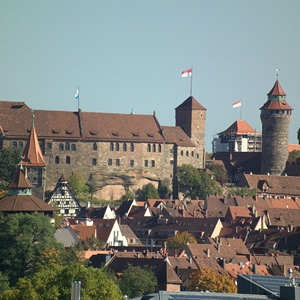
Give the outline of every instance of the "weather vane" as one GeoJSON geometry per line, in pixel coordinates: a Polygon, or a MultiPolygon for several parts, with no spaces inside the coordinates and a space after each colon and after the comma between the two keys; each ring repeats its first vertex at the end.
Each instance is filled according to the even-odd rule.
{"type": "Polygon", "coordinates": [[[278,80],[279,74],[280,69],[276,68],[276,74],[278,80]]]}
{"type": "Polygon", "coordinates": [[[34,127],[34,116],[35,118],[34,113],[33,109],[31,109],[32,113],[32,124],[34,127]]]}

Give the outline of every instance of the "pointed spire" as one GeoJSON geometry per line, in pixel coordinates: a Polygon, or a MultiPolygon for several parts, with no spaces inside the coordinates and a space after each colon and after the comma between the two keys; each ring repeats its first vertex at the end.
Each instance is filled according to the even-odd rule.
{"type": "Polygon", "coordinates": [[[35,128],[34,124],[34,120],[32,126],[29,136],[26,146],[25,146],[22,159],[20,163],[24,166],[36,166],[45,167],[46,165],[42,152],[40,148],[35,128]]]}
{"type": "Polygon", "coordinates": [[[266,95],[271,96],[286,96],[286,95],[281,87],[281,86],[278,79],[277,79],[273,87],[269,93],[266,95]]]}
{"type": "Polygon", "coordinates": [[[25,176],[25,172],[23,167],[19,167],[17,171],[17,173],[11,182],[8,186],[9,189],[13,188],[14,189],[19,188],[17,189],[32,188],[32,185],[28,178],[25,176]]]}

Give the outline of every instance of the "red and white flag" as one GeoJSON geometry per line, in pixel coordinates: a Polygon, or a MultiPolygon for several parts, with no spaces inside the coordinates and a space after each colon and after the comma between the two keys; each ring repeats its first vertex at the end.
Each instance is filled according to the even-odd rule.
{"type": "Polygon", "coordinates": [[[192,69],[189,69],[182,72],[182,77],[185,77],[192,76],[192,69]]]}
{"type": "Polygon", "coordinates": [[[241,107],[242,103],[242,101],[240,100],[236,102],[231,106],[234,108],[241,107]]]}
{"type": "Polygon", "coordinates": [[[241,271],[244,267],[245,267],[250,265],[251,263],[252,262],[248,261],[247,262],[243,264],[240,268],[241,271]]]}

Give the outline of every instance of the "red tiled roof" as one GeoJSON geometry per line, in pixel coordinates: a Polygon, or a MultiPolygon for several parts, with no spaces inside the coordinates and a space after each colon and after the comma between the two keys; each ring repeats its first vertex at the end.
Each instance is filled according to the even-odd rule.
{"type": "Polygon", "coordinates": [[[288,152],[290,153],[295,150],[298,151],[300,151],[300,145],[294,144],[289,144],[288,147],[288,152]]]}
{"type": "Polygon", "coordinates": [[[21,161],[22,165],[27,166],[35,166],[44,167],[46,166],[41,149],[40,148],[36,132],[35,127],[33,124],[32,126],[28,140],[24,149],[22,159],[21,161]]]}
{"type": "Polygon", "coordinates": [[[264,110],[293,110],[288,104],[287,102],[283,100],[281,101],[273,100],[275,101],[269,100],[259,109],[264,110]]]}
{"type": "Polygon", "coordinates": [[[162,126],[163,133],[166,139],[166,142],[171,144],[174,143],[178,145],[179,146],[194,147],[196,146],[190,139],[186,134],[181,127],[177,126],[162,126]]]}
{"type": "Polygon", "coordinates": [[[217,134],[220,135],[225,135],[232,134],[239,135],[252,134],[257,135],[261,135],[260,133],[256,131],[245,121],[241,120],[237,120],[229,127],[224,131],[217,134]]]}
{"type": "Polygon", "coordinates": [[[17,173],[11,182],[8,186],[8,188],[31,188],[33,187],[31,183],[27,177],[25,175],[24,170],[19,168],[17,171],[17,173]]]}
{"type": "Polygon", "coordinates": [[[282,89],[280,84],[278,80],[277,80],[274,85],[270,92],[269,91],[268,95],[275,95],[286,96],[286,95],[282,89]]]}

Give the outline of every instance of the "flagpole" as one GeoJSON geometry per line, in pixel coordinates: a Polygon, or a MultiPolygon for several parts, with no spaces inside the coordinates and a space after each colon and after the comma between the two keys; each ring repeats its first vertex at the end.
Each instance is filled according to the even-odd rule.
{"type": "MultiPolygon", "coordinates": [[[[242,104],[240,107],[240,120],[242,120],[242,104]]],[[[242,97],[241,100],[242,102],[242,97]]]]}
{"type": "Polygon", "coordinates": [[[190,92],[190,96],[192,96],[192,82],[193,72],[193,68],[191,68],[192,72],[191,73],[191,81],[190,92]]]}
{"type": "Polygon", "coordinates": [[[79,99],[80,95],[79,90],[79,85],[78,88],[78,113],[79,111],[79,99]]]}

